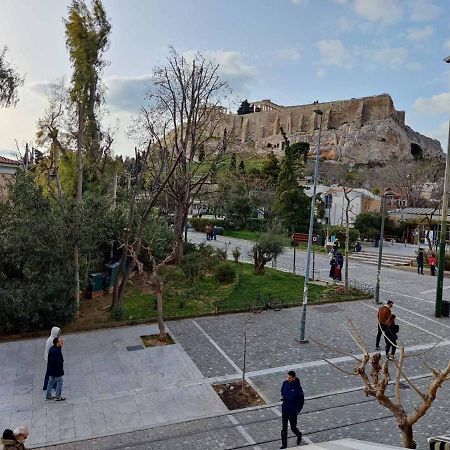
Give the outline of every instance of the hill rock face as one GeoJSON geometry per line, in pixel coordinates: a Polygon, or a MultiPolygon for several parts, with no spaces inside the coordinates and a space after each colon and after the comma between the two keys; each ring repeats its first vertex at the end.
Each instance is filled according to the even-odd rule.
{"type": "Polygon", "coordinates": [[[400,158],[411,159],[413,154],[421,153],[425,156],[436,157],[444,157],[440,142],[416,132],[405,124],[405,113],[395,109],[390,95],[384,94],[376,96],[347,100],[296,106],[279,106],[268,100],[252,103],[253,113],[242,115],[230,114],[225,116],[224,125],[240,143],[242,147],[262,154],[272,151],[281,155],[283,148],[283,138],[280,132],[280,126],[286,132],[291,143],[306,142],[310,144],[310,154],[314,153],[317,145],[320,117],[314,110],[320,110],[324,113],[322,117],[321,158],[352,164],[383,163],[393,156],[400,158]]]}

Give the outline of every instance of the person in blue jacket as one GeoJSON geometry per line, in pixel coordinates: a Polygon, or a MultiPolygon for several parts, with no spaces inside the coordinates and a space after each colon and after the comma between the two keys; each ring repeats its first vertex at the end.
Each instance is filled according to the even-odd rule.
{"type": "Polygon", "coordinates": [[[300,445],[302,438],[302,434],[297,427],[297,417],[303,407],[304,401],[304,394],[299,380],[294,371],[288,371],[287,380],[283,382],[281,389],[282,405],[282,427],[281,436],[282,444],[280,449],[287,449],[287,428],[289,423],[292,431],[297,437],[297,445],[300,445]]]}
{"type": "Polygon", "coordinates": [[[64,368],[64,359],[62,353],[62,347],[64,343],[62,337],[55,337],[53,340],[53,344],[48,353],[47,374],[48,372],[49,378],[46,394],[46,400],[50,400],[54,399],[58,401],[62,401],[67,400],[61,394],[63,384],[64,368]],[[54,388],[56,392],[56,397],[52,396],[52,389],[54,388]]]}

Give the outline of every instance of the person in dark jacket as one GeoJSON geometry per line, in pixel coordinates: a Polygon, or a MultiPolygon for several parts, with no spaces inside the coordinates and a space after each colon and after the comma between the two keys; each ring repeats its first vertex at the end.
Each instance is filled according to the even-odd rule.
{"type": "Polygon", "coordinates": [[[301,444],[302,434],[297,427],[297,417],[303,407],[304,401],[304,393],[299,380],[293,370],[288,372],[287,380],[283,382],[281,389],[282,405],[282,425],[281,438],[282,442],[281,449],[287,449],[287,433],[288,421],[292,431],[297,437],[297,445],[301,444]]]}
{"type": "Polygon", "coordinates": [[[46,398],[48,400],[54,399],[58,401],[64,401],[65,399],[61,394],[63,384],[64,368],[64,359],[62,353],[62,347],[64,343],[62,337],[56,337],[53,341],[53,345],[50,349],[48,354],[48,358],[47,371],[49,376],[49,380],[47,389],[46,398]],[[56,392],[56,397],[52,396],[52,389],[54,388],[56,392]]]}
{"type": "Polygon", "coordinates": [[[392,313],[386,324],[387,330],[386,328],[385,335],[386,335],[385,340],[386,346],[385,350],[387,359],[394,359],[396,348],[398,336],[399,329],[399,325],[396,324],[395,321],[396,316],[392,313]]]}
{"type": "Polygon", "coordinates": [[[2,436],[1,443],[3,446],[3,450],[25,450],[25,448],[24,444],[18,441],[15,436],[13,431],[9,429],[5,429],[2,436]]]}
{"type": "Polygon", "coordinates": [[[420,248],[416,259],[417,261],[417,270],[418,274],[424,274],[423,270],[424,268],[424,252],[422,248],[420,248]]]}
{"type": "Polygon", "coordinates": [[[341,281],[342,277],[342,271],[344,264],[344,260],[343,255],[339,252],[337,252],[336,259],[337,265],[339,266],[339,270],[335,272],[339,272],[336,274],[338,275],[336,279],[339,281],[341,281]]]}
{"type": "Polygon", "coordinates": [[[336,267],[337,265],[336,258],[333,256],[330,261],[330,270],[329,275],[334,281],[336,278],[336,267]]]}

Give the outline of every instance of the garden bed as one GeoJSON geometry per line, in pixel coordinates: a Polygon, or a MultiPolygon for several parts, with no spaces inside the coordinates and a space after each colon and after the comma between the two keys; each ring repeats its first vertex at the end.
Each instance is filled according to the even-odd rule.
{"type": "Polygon", "coordinates": [[[259,395],[247,382],[244,382],[244,389],[242,389],[242,381],[230,383],[215,385],[212,386],[215,391],[229,410],[233,410],[256,406],[264,405],[265,403],[263,399],[259,395]]]}

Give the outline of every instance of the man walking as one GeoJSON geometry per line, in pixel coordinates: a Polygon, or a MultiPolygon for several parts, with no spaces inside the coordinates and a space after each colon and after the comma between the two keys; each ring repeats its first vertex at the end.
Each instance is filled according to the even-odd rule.
{"type": "Polygon", "coordinates": [[[390,320],[389,319],[392,313],[391,310],[393,306],[393,300],[388,300],[387,304],[383,305],[379,308],[377,316],[378,322],[378,329],[376,339],[376,344],[375,349],[380,351],[380,342],[383,331],[386,335],[387,327],[386,323],[390,320]]]}
{"type": "Polygon", "coordinates": [[[422,248],[420,248],[416,259],[417,261],[417,270],[418,274],[424,274],[423,270],[424,268],[424,253],[422,248]]]}
{"type": "Polygon", "coordinates": [[[287,449],[287,433],[288,421],[292,431],[297,437],[297,445],[301,444],[302,434],[297,427],[297,417],[303,407],[304,401],[304,393],[299,380],[293,370],[288,372],[287,380],[283,382],[281,389],[282,405],[282,425],[281,436],[282,444],[280,449],[287,449]]]}
{"type": "Polygon", "coordinates": [[[63,367],[64,363],[64,359],[62,353],[62,347],[64,343],[62,337],[56,337],[53,341],[53,345],[50,349],[48,355],[48,359],[47,370],[49,378],[46,396],[46,400],[50,400],[54,399],[57,401],[62,401],[66,400],[61,394],[63,383],[64,370],[63,367]],[[53,387],[56,391],[56,397],[52,396],[52,391],[53,387]]]}

